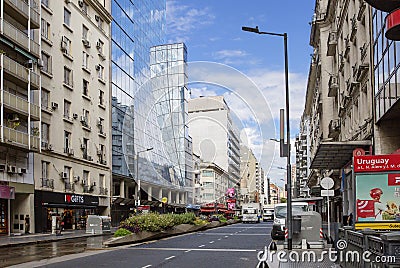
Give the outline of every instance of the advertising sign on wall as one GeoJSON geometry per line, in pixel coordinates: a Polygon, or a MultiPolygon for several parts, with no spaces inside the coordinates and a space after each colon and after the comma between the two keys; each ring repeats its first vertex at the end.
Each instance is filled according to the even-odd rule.
{"type": "Polygon", "coordinates": [[[356,225],[356,229],[370,228],[375,229],[400,229],[400,213],[399,209],[400,205],[400,155],[372,155],[368,156],[354,156],[355,185],[356,209],[355,213],[356,225]]]}

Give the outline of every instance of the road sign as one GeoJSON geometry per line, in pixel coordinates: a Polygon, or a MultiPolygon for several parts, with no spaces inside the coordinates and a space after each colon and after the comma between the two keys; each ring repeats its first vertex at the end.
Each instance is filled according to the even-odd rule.
{"type": "Polygon", "coordinates": [[[321,196],[326,196],[331,197],[329,196],[334,196],[334,190],[321,190],[321,196]]]}
{"type": "Polygon", "coordinates": [[[162,203],[165,203],[163,204],[167,203],[168,200],[167,197],[163,197],[162,199],[162,203]]]}
{"type": "Polygon", "coordinates": [[[326,177],[321,180],[320,184],[323,189],[331,189],[334,185],[334,181],[333,179],[329,177],[326,177]]]}

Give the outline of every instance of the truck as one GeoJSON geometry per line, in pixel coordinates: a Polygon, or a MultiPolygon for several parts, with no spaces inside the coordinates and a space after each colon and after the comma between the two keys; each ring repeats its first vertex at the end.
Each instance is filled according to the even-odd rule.
{"type": "Polygon", "coordinates": [[[257,203],[246,203],[242,205],[242,222],[251,222],[258,223],[260,222],[261,214],[262,216],[261,204],[257,203]]]}
{"type": "Polygon", "coordinates": [[[263,214],[262,212],[263,217],[263,221],[274,220],[274,204],[266,204],[268,205],[263,205],[263,214]]]}

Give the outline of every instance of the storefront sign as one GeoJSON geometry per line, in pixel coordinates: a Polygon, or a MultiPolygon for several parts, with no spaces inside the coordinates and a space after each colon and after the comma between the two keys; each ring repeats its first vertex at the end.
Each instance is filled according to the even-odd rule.
{"type": "Polygon", "coordinates": [[[84,204],[84,196],[78,195],[65,194],[65,202],[68,203],[77,203],[84,204]]]}
{"type": "Polygon", "coordinates": [[[14,187],[10,187],[6,185],[0,185],[0,198],[3,199],[15,199],[15,189],[14,187]]]}
{"type": "Polygon", "coordinates": [[[42,204],[43,206],[70,207],[95,207],[99,206],[99,196],[83,195],[71,194],[51,192],[45,191],[35,191],[35,202],[42,204]]]}
{"type": "Polygon", "coordinates": [[[364,229],[366,228],[378,230],[400,230],[400,223],[356,223],[355,225],[355,229],[358,230],[364,229]]]}
{"type": "Polygon", "coordinates": [[[396,171],[400,171],[400,155],[395,154],[393,155],[379,155],[357,156],[354,157],[354,173],[369,172],[377,172],[396,171]]]}

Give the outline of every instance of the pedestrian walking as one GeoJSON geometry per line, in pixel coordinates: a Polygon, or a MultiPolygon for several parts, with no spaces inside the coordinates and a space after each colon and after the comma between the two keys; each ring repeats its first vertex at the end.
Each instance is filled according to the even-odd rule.
{"type": "Polygon", "coordinates": [[[25,234],[29,234],[30,232],[30,219],[29,215],[26,215],[25,220],[25,234]]]}

